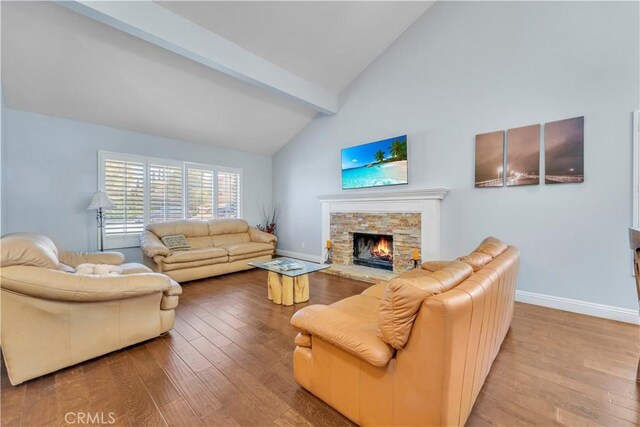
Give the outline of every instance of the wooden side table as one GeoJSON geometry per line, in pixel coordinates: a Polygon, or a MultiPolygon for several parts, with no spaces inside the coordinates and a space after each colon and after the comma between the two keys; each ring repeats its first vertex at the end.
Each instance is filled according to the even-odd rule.
{"type": "Polygon", "coordinates": [[[309,279],[307,273],[296,277],[292,277],[269,271],[268,274],[268,299],[277,304],[281,304],[287,306],[297,303],[305,302],[309,300],[309,279]]]}

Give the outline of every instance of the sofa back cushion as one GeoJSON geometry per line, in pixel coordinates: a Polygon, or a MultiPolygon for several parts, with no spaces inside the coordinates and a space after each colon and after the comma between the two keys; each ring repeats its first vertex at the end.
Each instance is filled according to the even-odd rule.
{"type": "Polygon", "coordinates": [[[394,348],[399,349],[403,348],[407,341],[417,314],[425,298],[445,292],[453,288],[462,282],[472,274],[472,267],[463,262],[456,261],[448,264],[443,269],[418,276],[412,275],[400,276],[390,281],[384,290],[379,309],[378,318],[379,337],[394,348]]]}
{"type": "Polygon", "coordinates": [[[505,243],[494,237],[490,236],[482,241],[480,245],[476,248],[475,252],[479,252],[487,254],[494,258],[500,255],[506,251],[508,247],[505,243]]]}
{"type": "Polygon", "coordinates": [[[508,246],[494,237],[488,237],[482,241],[480,245],[471,253],[468,255],[458,258],[458,260],[467,263],[472,267],[474,272],[478,271],[495,258],[503,253],[507,250],[508,246]]]}
{"type": "Polygon", "coordinates": [[[220,219],[218,220],[210,220],[208,223],[209,230],[208,233],[211,236],[230,234],[243,233],[248,233],[249,228],[248,224],[245,220],[241,219],[220,219]]]}
{"type": "Polygon", "coordinates": [[[176,221],[172,221],[149,224],[146,228],[160,238],[170,235],[177,235],[181,234],[188,238],[193,237],[208,236],[209,228],[207,222],[198,220],[180,220],[176,221]]]}
{"type": "Polygon", "coordinates": [[[471,266],[474,272],[479,270],[487,264],[493,260],[492,256],[485,253],[479,252],[474,251],[468,255],[458,258],[458,260],[463,262],[471,266]]]}
{"type": "Polygon", "coordinates": [[[59,264],[58,255],[58,251],[54,243],[47,237],[43,235],[34,233],[15,233],[3,237],[0,242],[1,257],[0,262],[0,267],[6,267],[18,265],[23,266],[30,266],[53,269],[58,269],[59,264]]]}
{"type": "Polygon", "coordinates": [[[200,249],[212,247],[214,246],[211,237],[207,235],[208,236],[188,237],[187,236],[187,241],[193,250],[194,249],[200,249]]]}
{"type": "Polygon", "coordinates": [[[211,241],[212,241],[214,246],[218,247],[232,244],[245,243],[250,243],[250,237],[248,233],[234,233],[232,234],[226,234],[210,236],[211,241]]]}

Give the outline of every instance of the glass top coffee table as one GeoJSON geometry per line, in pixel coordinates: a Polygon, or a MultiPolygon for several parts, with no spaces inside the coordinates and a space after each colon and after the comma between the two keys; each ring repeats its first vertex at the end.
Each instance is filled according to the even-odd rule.
{"type": "Polygon", "coordinates": [[[277,304],[288,306],[298,303],[309,301],[309,285],[308,274],[331,267],[329,265],[321,264],[288,258],[278,258],[265,262],[251,262],[247,264],[257,268],[268,271],[268,279],[267,283],[268,299],[277,304]]]}

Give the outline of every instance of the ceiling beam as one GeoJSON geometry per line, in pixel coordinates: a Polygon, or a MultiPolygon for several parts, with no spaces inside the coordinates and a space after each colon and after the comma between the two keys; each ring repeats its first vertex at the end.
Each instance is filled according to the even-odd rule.
{"type": "Polygon", "coordinates": [[[222,37],[151,1],[99,1],[57,1],[56,3],[90,18],[115,28],[242,81],[295,100],[324,114],[336,114],[338,110],[338,96],[250,52],[222,37]]]}

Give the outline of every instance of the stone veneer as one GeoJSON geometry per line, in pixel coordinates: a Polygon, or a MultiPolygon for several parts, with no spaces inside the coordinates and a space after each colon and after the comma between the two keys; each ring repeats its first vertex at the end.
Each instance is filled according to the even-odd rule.
{"type": "Polygon", "coordinates": [[[353,265],[353,233],[357,232],[362,233],[393,235],[393,253],[394,257],[393,272],[401,272],[412,268],[412,250],[421,248],[421,213],[362,213],[356,212],[352,213],[332,212],[330,216],[330,236],[333,246],[333,259],[336,264],[353,265]]]}

